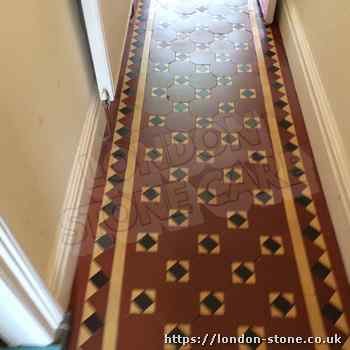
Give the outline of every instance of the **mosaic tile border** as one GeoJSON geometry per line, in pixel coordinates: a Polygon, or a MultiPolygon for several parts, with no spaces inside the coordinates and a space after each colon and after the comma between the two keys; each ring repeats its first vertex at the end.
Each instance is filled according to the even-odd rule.
{"type": "MultiPolygon", "coordinates": [[[[350,337],[348,315],[344,308],[333,266],[323,228],[320,221],[318,209],[312,191],[305,166],[299,138],[298,139],[295,123],[295,118],[289,100],[285,78],[281,66],[280,53],[277,48],[274,31],[271,27],[266,27],[265,57],[274,98],[274,104],[278,121],[281,138],[284,142],[284,153],[289,172],[290,182],[298,186],[292,186],[295,202],[298,209],[299,220],[303,225],[304,242],[311,264],[310,268],[314,283],[317,289],[317,296],[325,326],[328,334],[340,334],[346,339],[341,349],[350,349],[350,337]],[[316,259],[314,250],[310,243],[317,248],[316,259]]],[[[346,280],[345,274],[342,270],[344,280],[346,280]]]]}
{"type": "Polygon", "coordinates": [[[139,72],[141,64],[141,57],[143,49],[143,42],[146,30],[145,25],[147,19],[148,1],[139,0],[135,5],[134,17],[131,21],[128,36],[129,40],[126,51],[126,64],[121,76],[123,80],[118,83],[122,85],[118,105],[114,108],[117,110],[113,130],[113,139],[108,161],[107,180],[105,184],[101,206],[98,215],[97,230],[93,245],[89,271],[80,323],[77,345],[71,342],[70,349],[96,349],[102,347],[104,325],[108,300],[109,282],[111,271],[105,268],[103,263],[105,259],[112,260],[113,249],[115,244],[115,232],[118,225],[118,217],[121,199],[121,193],[124,181],[125,165],[127,161],[131,126],[134,111],[139,72]]]}

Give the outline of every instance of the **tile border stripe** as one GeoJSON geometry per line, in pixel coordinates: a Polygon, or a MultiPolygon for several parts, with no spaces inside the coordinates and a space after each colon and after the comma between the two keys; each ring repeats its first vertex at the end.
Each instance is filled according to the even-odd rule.
{"type": "MultiPolygon", "coordinates": [[[[320,307],[317,300],[315,288],[309,266],[308,259],[304,244],[297,213],[290,184],[288,172],[278,128],[271,89],[260,36],[256,15],[256,8],[253,0],[249,0],[249,13],[258,63],[258,68],[260,72],[260,76],[264,98],[264,100],[271,137],[273,150],[275,155],[276,162],[279,179],[283,179],[284,185],[281,190],[284,201],[285,209],[291,237],[293,248],[295,252],[295,258],[300,279],[311,329],[313,334],[316,336],[326,337],[326,333],[322,318],[320,307]]],[[[328,344],[315,344],[316,350],[330,350],[328,344]]]]}
{"type": "Polygon", "coordinates": [[[152,0],[149,5],[149,12],[143,50],[141,68],[139,75],[139,80],[136,99],[134,116],[132,124],[128,156],[127,167],[126,171],[119,217],[119,223],[116,235],[116,242],[111,277],[110,287],[103,336],[102,350],[112,350],[116,349],[118,338],[119,319],[121,299],[122,287],[127,244],[128,244],[128,233],[134,182],[134,177],[140,132],[146,81],[149,61],[149,57],[153,24],[155,12],[155,7],[152,6],[152,0]],[[113,297],[109,296],[113,293],[113,297]]]}

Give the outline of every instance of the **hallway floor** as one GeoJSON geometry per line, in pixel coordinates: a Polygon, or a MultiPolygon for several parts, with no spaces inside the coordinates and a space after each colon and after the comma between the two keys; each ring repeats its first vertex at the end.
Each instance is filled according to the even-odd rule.
{"type": "Polygon", "coordinates": [[[124,350],[203,349],[350,349],[349,326],[350,294],[334,233],[319,180],[278,29],[263,26],[255,0],[151,0],[139,0],[130,33],[118,95],[110,113],[111,121],[102,151],[72,299],[73,325],[70,349],[99,350],[124,350]],[[229,337],[243,335],[265,338],[272,335],[300,337],[341,335],[343,345],[283,345],[279,344],[231,345],[221,344],[218,335],[229,337]],[[193,344],[185,346],[165,344],[165,335],[193,336],[193,344]]]}

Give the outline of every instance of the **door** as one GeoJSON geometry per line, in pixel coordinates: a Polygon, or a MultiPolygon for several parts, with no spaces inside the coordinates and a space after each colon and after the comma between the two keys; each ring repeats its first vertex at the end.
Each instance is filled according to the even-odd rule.
{"type": "Polygon", "coordinates": [[[101,100],[114,100],[121,65],[124,46],[127,34],[129,21],[132,10],[132,0],[81,0],[83,13],[96,77],[99,93],[101,100]]]}

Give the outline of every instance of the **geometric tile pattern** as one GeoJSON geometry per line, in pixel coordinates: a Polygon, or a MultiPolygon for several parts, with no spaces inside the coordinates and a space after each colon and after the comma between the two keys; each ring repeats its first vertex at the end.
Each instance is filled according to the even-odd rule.
{"type": "MultiPolygon", "coordinates": [[[[165,343],[153,334],[197,336],[204,331],[216,328],[223,334],[227,332],[259,338],[267,336],[272,323],[275,332],[309,335],[311,329],[301,288],[284,205],[283,180],[276,178],[277,170],[264,103],[259,69],[246,0],[179,2],[159,1],[151,34],[147,27],[149,0],[137,1],[129,36],[129,47],[122,70],[123,74],[110,128],[113,133],[110,149],[104,149],[102,162],[105,173],[96,178],[97,217],[92,237],[87,238],[91,260],[83,250],[80,266],[87,276],[77,282],[80,287],[88,280],[79,325],[79,340],[73,326],[73,348],[101,350],[108,297],[114,297],[116,292],[109,290],[114,249],[126,244],[124,277],[119,314],[118,349],[154,348],[175,349],[180,347],[165,343]],[[121,203],[131,132],[135,136],[134,110],[143,106],[134,179],[133,196],[126,242],[118,241],[119,219],[124,219],[121,203]],[[145,89],[138,89],[145,34],[152,35],[150,48],[147,78],[145,89]],[[136,93],[145,92],[144,101],[136,101],[136,93]],[[136,337],[130,337],[130,328],[135,332],[136,337]]],[[[305,168],[299,140],[305,133],[304,126],[298,124],[288,97],[282,70],[286,67],[280,59],[271,29],[267,27],[267,33],[263,43],[275,110],[295,203],[319,303],[327,334],[339,333],[350,342],[347,314],[349,308],[344,285],[338,280],[343,276],[334,254],[331,226],[327,224],[327,211],[322,203],[322,193],[315,198],[309,177],[313,170],[305,168]]],[[[265,342],[256,345],[238,344],[237,349],[267,349],[265,342]]],[[[309,145],[300,139],[310,153],[309,145]]]]}

